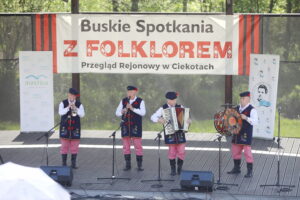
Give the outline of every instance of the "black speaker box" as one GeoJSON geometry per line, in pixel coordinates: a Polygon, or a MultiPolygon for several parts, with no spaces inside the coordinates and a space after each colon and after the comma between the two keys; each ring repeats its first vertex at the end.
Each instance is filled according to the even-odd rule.
{"type": "Polygon", "coordinates": [[[57,182],[64,186],[70,186],[72,185],[73,175],[72,168],[65,166],[41,166],[40,168],[50,177],[57,182]]]}
{"type": "Polygon", "coordinates": [[[195,190],[212,192],[213,191],[214,179],[214,174],[210,171],[183,171],[181,172],[180,181],[180,185],[182,190],[195,190]]]}

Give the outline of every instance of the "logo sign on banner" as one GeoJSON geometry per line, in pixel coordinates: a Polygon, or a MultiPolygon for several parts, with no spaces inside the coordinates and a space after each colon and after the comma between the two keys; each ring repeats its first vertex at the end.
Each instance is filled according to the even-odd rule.
{"type": "Polygon", "coordinates": [[[53,72],[58,73],[139,73],[162,74],[201,74],[240,75],[249,74],[250,58],[250,53],[260,53],[260,27],[261,17],[257,15],[189,15],[133,14],[129,15],[107,14],[80,14],[76,15],[66,14],[53,14],[43,15],[37,14],[34,18],[35,25],[34,44],[34,51],[53,51],[53,72]]]}
{"type": "Polygon", "coordinates": [[[269,55],[255,54],[251,54],[250,59],[251,60],[250,65],[251,67],[249,81],[249,89],[251,92],[251,104],[257,109],[258,113],[259,121],[258,125],[254,126],[253,132],[253,136],[259,138],[272,139],[274,136],[274,129],[276,109],[277,92],[279,69],[279,63],[280,59],[278,55],[269,55]]]}
{"type": "Polygon", "coordinates": [[[33,51],[21,51],[19,54],[20,71],[19,69],[20,77],[20,110],[21,128],[21,132],[28,132],[47,131],[54,126],[54,116],[53,85],[52,57],[52,52],[48,51],[39,51],[41,52],[33,51]]]}

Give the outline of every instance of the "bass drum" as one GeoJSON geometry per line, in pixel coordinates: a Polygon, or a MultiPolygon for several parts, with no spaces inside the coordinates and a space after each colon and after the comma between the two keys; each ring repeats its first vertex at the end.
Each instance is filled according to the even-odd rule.
{"type": "Polygon", "coordinates": [[[226,135],[237,134],[239,133],[242,127],[242,120],[241,116],[236,110],[232,108],[227,108],[229,109],[225,109],[225,111],[220,111],[214,115],[214,125],[218,133],[226,135]]]}

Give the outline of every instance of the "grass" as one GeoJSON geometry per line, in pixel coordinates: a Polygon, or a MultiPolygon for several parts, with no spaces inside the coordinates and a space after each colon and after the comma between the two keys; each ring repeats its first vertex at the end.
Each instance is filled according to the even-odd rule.
{"type": "Polygon", "coordinates": [[[1,120],[0,125],[0,130],[20,130],[20,126],[19,123],[8,121],[2,122],[1,120]]]}
{"type": "MultiPolygon", "coordinates": [[[[281,118],[281,136],[284,137],[293,137],[300,138],[300,120],[298,119],[290,119],[282,117],[281,118]]],[[[194,120],[191,125],[189,130],[190,132],[203,133],[216,133],[216,131],[213,124],[213,120],[206,120],[196,121],[194,120]]],[[[83,129],[98,130],[113,130],[117,127],[117,123],[106,122],[105,123],[99,124],[87,125],[83,124],[83,129]]],[[[144,120],[143,123],[143,130],[148,131],[160,131],[162,127],[160,124],[155,123],[155,124],[148,120],[144,120]]],[[[0,122],[0,130],[20,130],[20,126],[19,123],[13,122],[0,122]]],[[[275,128],[275,132],[274,136],[278,136],[278,120],[276,115],[275,128]]]]}
{"type": "MultiPolygon", "coordinates": [[[[291,137],[300,138],[300,120],[298,119],[289,119],[281,117],[280,122],[281,120],[280,127],[280,133],[281,137],[291,137]]],[[[278,136],[278,120],[276,115],[275,130],[275,132],[274,136],[278,136]]]]}

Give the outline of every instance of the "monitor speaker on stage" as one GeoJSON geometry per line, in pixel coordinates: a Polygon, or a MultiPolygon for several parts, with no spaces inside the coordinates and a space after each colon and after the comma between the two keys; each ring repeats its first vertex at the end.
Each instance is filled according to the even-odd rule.
{"type": "Polygon", "coordinates": [[[194,191],[198,191],[197,190],[205,192],[205,191],[210,192],[214,191],[213,190],[214,180],[214,174],[210,171],[183,171],[181,172],[180,181],[180,185],[182,190],[194,191]]]}
{"type": "Polygon", "coordinates": [[[72,184],[73,177],[73,173],[71,168],[66,166],[41,166],[40,168],[50,177],[57,182],[64,186],[71,186],[72,184]]]}

